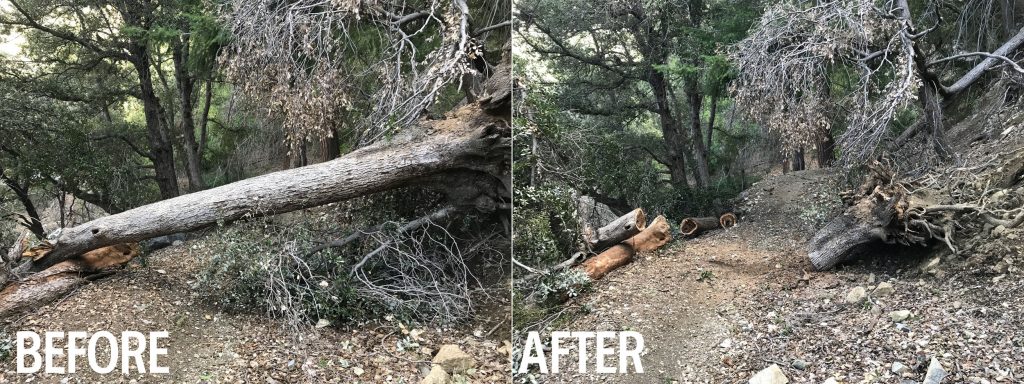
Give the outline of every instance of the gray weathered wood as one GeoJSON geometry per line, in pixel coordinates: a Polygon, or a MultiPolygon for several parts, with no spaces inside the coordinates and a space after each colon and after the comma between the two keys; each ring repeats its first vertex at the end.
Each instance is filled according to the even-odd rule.
{"type": "Polygon", "coordinates": [[[592,252],[599,252],[634,236],[640,233],[646,226],[646,219],[644,211],[639,207],[630,212],[595,230],[589,230],[585,237],[589,244],[592,252]]]}

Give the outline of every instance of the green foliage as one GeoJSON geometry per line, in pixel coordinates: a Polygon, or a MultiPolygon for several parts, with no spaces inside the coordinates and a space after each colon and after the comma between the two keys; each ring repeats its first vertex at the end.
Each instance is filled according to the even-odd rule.
{"type": "Polygon", "coordinates": [[[223,227],[217,231],[211,245],[211,255],[206,268],[197,281],[196,289],[208,293],[209,300],[228,309],[242,311],[262,310],[273,316],[303,323],[315,323],[321,319],[338,322],[362,319],[369,315],[380,315],[379,308],[364,300],[356,291],[356,286],[346,273],[337,273],[345,263],[337,254],[329,250],[310,257],[301,258],[303,250],[311,248],[314,243],[314,230],[307,226],[281,225],[265,220],[256,220],[223,227]]]}
{"type": "Polygon", "coordinates": [[[560,187],[542,188],[525,187],[515,189],[514,201],[518,202],[513,214],[515,232],[513,236],[513,246],[517,259],[522,262],[537,265],[549,265],[565,259],[577,249],[578,243],[577,235],[579,231],[576,221],[576,209],[569,189],[560,187]]]}

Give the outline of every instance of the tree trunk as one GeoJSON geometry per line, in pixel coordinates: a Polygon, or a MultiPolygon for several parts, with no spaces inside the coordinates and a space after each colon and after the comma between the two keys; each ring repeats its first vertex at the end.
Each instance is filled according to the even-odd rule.
{"type": "Polygon", "coordinates": [[[606,250],[581,264],[578,268],[592,280],[597,280],[603,277],[608,273],[631,262],[637,251],[652,251],[662,246],[671,240],[670,229],[664,216],[658,216],[646,229],[635,236],[606,250]]]}
{"type": "Polygon", "coordinates": [[[340,155],[340,142],[339,142],[337,129],[331,127],[329,135],[320,141],[322,161],[329,161],[338,158],[340,155]]]}
{"type": "Polygon", "coordinates": [[[201,115],[199,145],[197,149],[198,154],[197,155],[200,160],[203,158],[203,154],[207,146],[208,136],[208,127],[210,116],[209,118],[212,102],[212,93],[213,81],[211,77],[206,80],[205,88],[204,107],[201,115]]]}
{"type": "Polygon", "coordinates": [[[706,143],[705,149],[710,153],[712,149],[713,142],[712,138],[716,120],[717,110],[720,94],[717,89],[711,94],[710,103],[710,107],[706,143]]]}
{"type": "MultiPolygon", "coordinates": [[[[402,141],[383,143],[366,147],[329,162],[272,173],[143,206],[66,229],[56,241],[53,250],[33,265],[32,269],[37,271],[92,249],[108,245],[138,241],[158,236],[190,231],[215,224],[258,215],[269,215],[313,207],[417,183],[434,183],[443,187],[452,206],[488,212],[494,211],[508,195],[510,187],[507,177],[509,131],[504,109],[496,109],[498,115],[488,113],[482,108],[491,108],[478,103],[465,106],[445,120],[422,120],[407,128],[411,132],[422,132],[418,137],[407,137],[402,141]]],[[[510,81],[506,78],[488,81],[510,81]]]]}
{"type": "Polygon", "coordinates": [[[832,166],[835,158],[834,154],[835,148],[835,142],[830,132],[825,131],[820,134],[816,145],[817,151],[817,160],[819,168],[827,168],[832,166]]]}
{"type": "Polygon", "coordinates": [[[671,183],[678,188],[689,188],[689,183],[686,174],[686,164],[685,155],[682,151],[689,147],[686,137],[680,128],[680,124],[671,111],[671,105],[668,95],[666,80],[660,72],[651,68],[649,82],[655,95],[660,124],[666,147],[666,158],[669,167],[671,183]]]}
{"type": "Polygon", "coordinates": [[[140,88],[140,97],[143,104],[150,158],[154,166],[155,176],[162,198],[166,199],[175,197],[179,195],[173,155],[173,148],[166,129],[162,122],[162,108],[153,86],[150,67],[150,61],[147,48],[143,45],[135,45],[130,48],[135,59],[133,63],[139,78],[140,88]]]}
{"type": "Polygon", "coordinates": [[[22,222],[21,224],[30,230],[35,235],[37,239],[45,239],[46,235],[38,212],[34,205],[28,192],[27,186],[23,187],[3,173],[3,169],[0,167],[0,180],[12,190],[26,211],[26,215],[21,217],[22,222]]]}
{"type": "Polygon", "coordinates": [[[692,237],[707,231],[721,228],[719,217],[701,217],[699,218],[686,218],[679,224],[680,232],[683,236],[692,237]]]}
{"type": "Polygon", "coordinates": [[[792,171],[800,171],[805,170],[805,160],[804,151],[803,147],[801,147],[794,152],[794,157],[792,165],[792,171]]]}
{"type": "Polygon", "coordinates": [[[694,166],[696,183],[698,187],[707,187],[710,183],[710,178],[708,164],[708,150],[704,143],[702,131],[701,116],[703,96],[699,92],[696,79],[687,80],[687,98],[690,109],[691,132],[694,152],[694,166]]]}
{"type": "Polygon", "coordinates": [[[724,213],[719,218],[719,224],[721,228],[730,228],[734,226],[737,222],[737,216],[733,213],[724,213]]]}
{"type": "Polygon", "coordinates": [[[181,113],[183,144],[186,160],[186,166],[189,183],[189,191],[194,192],[204,189],[204,185],[200,169],[199,147],[195,135],[195,124],[193,106],[193,97],[195,80],[190,75],[187,68],[188,58],[189,39],[187,33],[181,37],[182,41],[177,41],[173,44],[172,53],[172,59],[181,106],[181,113]]]}
{"type": "Polygon", "coordinates": [[[585,229],[584,237],[589,245],[592,252],[599,252],[615,244],[617,244],[638,234],[646,228],[646,220],[644,211],[640,208],[638,208],[595,230],[588,228],[585,229]]]}

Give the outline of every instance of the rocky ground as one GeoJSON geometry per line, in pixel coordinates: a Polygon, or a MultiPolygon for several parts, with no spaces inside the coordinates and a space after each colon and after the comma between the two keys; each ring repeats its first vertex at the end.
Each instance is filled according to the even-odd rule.
{"type": "Polygon", "coordinates": [[[0,372],[0,382],[81,383],[147,383],[160,382],[195,383],[417,383],[430,372],[435,359],[448,369],[443,371],[454,382],[506,382],[509,353],[507,315],[502,311],[491,311],[492,315],[466,325],[444,328],[401,322],[389,316],[368,323],[292,330],[277,321],[258,314],[225,313],[217,307],[204,303],[204,293],[194,291],[194,277],[209,254],[202,241],[191,240],[158,251],[148,257],[146,267],[134,261],[123,271],[110,278],[87,285],[61,300],[20,317],[5,327],[11,338],[15,330],[108,331],[118,334],[125,329],[145,332],[163,330],[170,332],[169,353],[164,364],[170,367],[170,375],[113,374],[102,376],[90,373],[86,364],[80,360],[78,373],[65,375],[19,375],[14,372],[13,356],[7,355],[0,372]],[[447,353],[438,353],[447,344],[447,353]]]}
{"type": "Polygon", "coordinates": [[[1024,262],[1020,228],[975,240],[988,245],[955,255],[939,248],[916,250],[883,246],[832,271],[814,272],[806,256],[806,242],[814,229],[839,209],[836,192],[848,186],[839,178],[817,170],[770,177],[743,194],[743,218],[738,226],[675,242],[656,253],[648,254],[594,284],[593,290],[568,304],[574,318],[561,328],[581,330],[634,330],[645,335],[644,374],[612,375],[564,374],[545,377],[548,382],[693,383],[744,383],[766,367],[778,366],[762,375],[783,375],[795,383],[922,382],[934,359],[949,374],[944,383],[991,383],[1024,381],[1024,333],[1021,304],[1024,287],[1019,266],[1024,262]]]}

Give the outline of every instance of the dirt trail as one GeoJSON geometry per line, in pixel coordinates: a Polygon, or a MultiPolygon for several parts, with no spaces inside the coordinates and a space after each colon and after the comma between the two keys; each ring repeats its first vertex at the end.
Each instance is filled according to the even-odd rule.
{"type": "Polygon", "coordinates": [[[769,198],[757,203],[757,210],[745,216],[737,226],[727,230],[717,230],[693,239],[678,239],[665,249],[652,254],[640,255],[636,261],[596,283],[592,292],[577,300],[591,312],[577,319],[566,328],[581,329],[638,331],[645,336],[644,374],[599,376],[582,374],[564,374],[553,378],[555,382],[597,381],[617,383],[711,382],[714,373],[723,365],[720,345],[734,334],[733,316],[744,304],[742,299],[759,290],[783,288],[779,282],[801,274],[811,266],[806,260],[799,224],[791,222],[799,216],[808,191],[819,189],[825,174],[819,171],[809,171],[774,177],[753,187],[769,198]]]}
{"type": "MultiPolygon", "coordinates": [[[[79,359],[78,373],[66,375],[19,375],[15,373],[13,357],[4,362],[0,382],[83,383],[145,383],[164,382],[187,383],[297,383],[418,382],[429,368],[430,355],[443,344],[457,344],[480,363],[470,379],[474,382],[505,382],[508,356],[499,340],[507,335],[507,328],[488,335],[489,329],[467,327],[448,329],[408,327],[425,331],[417,339],[407,339],[396,320],[385,320],[336,328],[306,329],[297,338],[278,321],[256,314],[225,314],[215,306],[203,303],[203,292],[194,292],[192,279],[209,253],[200,242],[189,242],[163,249],[149,256],[147,267],[133,261],[127,269],[110,278],[87,285],[60,301],[20,317],[7,326],[7,330],[58,331],[110,331],[116,335],[125,330],[146,332],[167,330],[170,334],[169,353],[165,362],[172,373],[168,375],[131,374],[126,376],[116,373],[102,376],[90,372],[86,364],[79,359]]],[[[108,357],[104,355],[98,361],[105,363],[108,357]]]]}
{"type": "Polygon", "coordinates": [[[594,284],[592,292],[582,295],[572,304],[583,312],[561,328],[580,330],[634,330],[645,335],[644,374],[600,375],[569,373],[548,377],[552,382],[667,383],[745,383],[755,372],[777,363],[792,383],[821,383],[832,377],[843,383],[920,383],[933,356],[951,373],[946,383],[1020,383],[1024,374],[1024,286],[1020,265],[1024,265],[1024,229],[976,241],[984,245],[972,251],[959,254],[944,252],[941,244],[930,250],[880,247],[831,271],[814,272],[806,257],[805,244],[818,220],[835,207],[840,181],[817,170],[770,177],[745,192],[744,215],[736,228],[715,231],[694,239],[678,240],[665,249],[648,254],[594,284]],[[858,285],[870,293],[867,302],[846,303],[847,294],[858,285]],[[891,293],[877,293],[873,290],[883,282],[892,285],[891,293]],[[905,320],[892,320],[893,311],[909,311],[905,320]]]}

